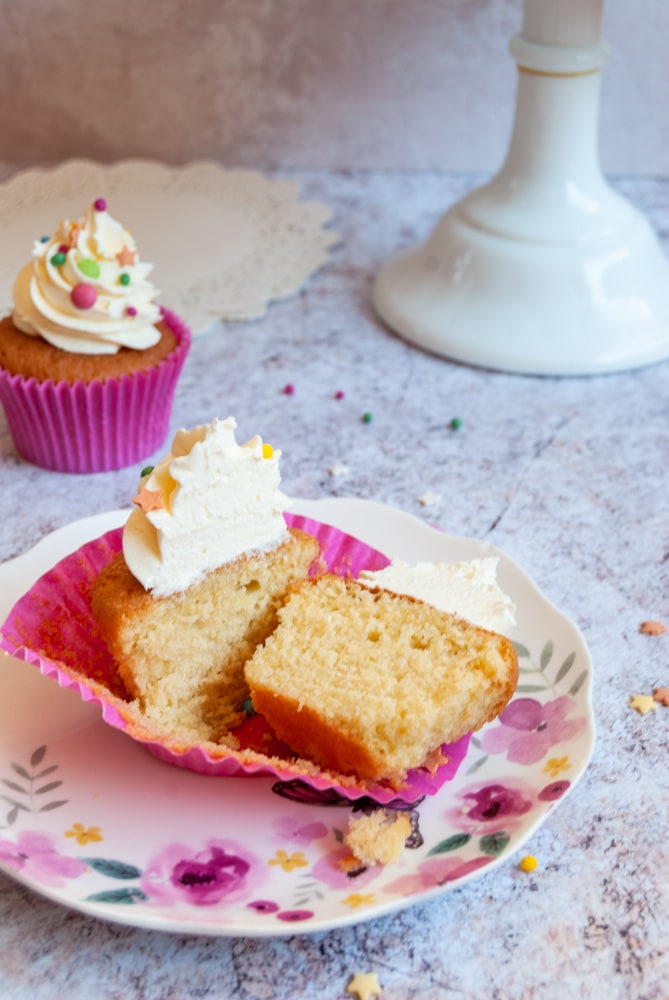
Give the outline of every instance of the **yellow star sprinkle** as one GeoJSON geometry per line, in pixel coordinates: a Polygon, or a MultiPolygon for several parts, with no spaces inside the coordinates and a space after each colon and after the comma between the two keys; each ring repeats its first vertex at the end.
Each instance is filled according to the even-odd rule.
{"type": "Polygon", "coordinates": [[[629,707],[637,710],[641,715],[657,709],[658,705],[652,695],[648,695],[636,694],[630,698],[629,707]]]}
{"type": "Polygon", "coordinates": [[[359,1000],[368,1000],[373,996],[381,996],[381,987],[376,973],[364,973],[356,972],[346,988],[347,992],[358,996],[359,1000]]]}

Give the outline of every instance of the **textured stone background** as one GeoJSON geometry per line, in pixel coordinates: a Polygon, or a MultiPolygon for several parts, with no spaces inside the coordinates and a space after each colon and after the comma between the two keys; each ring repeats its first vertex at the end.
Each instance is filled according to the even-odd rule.
{"type": "MultiPolygon", "coordinates": [[[[307,167],[435,168],[490,171],[498,168],[506,150],[514,103],[516,68],[506,46],[522,25],[522,0],[141,0],[67,0],[0,0],[0,137],[0,157],[13,162],[57,161],[81,155],[106,162],[139,155],[176,164],[207,157],[228,165],[307,167]]],[[[603,167],[609,173],[663,174],[669,168],[669,61],[664,57],[669,30],[669,5],[663,0],[605,0],[603,34],[611,46],[611,56],[602,78],[601,147],[603,167]]]]}
{"type": "MultiPolygon", "coordinates": [[[[388,1000],[667,1000],[669,901],[667,850],[669,708],[641,716],[628,707],[629,696],[669,682],[669,634],[655,638],[638,634],[644,618],[669,618],[669,450],[667,442],[669,363],[618,375],[582,379],[532,378],[486,372],[444,362],[415,349],[383,329],[370,306],[371,283],[389,254],[426,236],[446,205],[463,194],[476,178],[424,172],[301,172],[293,174],[306,196],[330,204],[343,243],[297,297],[273,307],[258,323],[221,325],[195,341],[179,384],[171,430],[235,413],[241,440],[259,430],[283,450],[283,486],[294,497],[358,496],[391,504],[456,534],[486,539],[518,561],[552,601],[581,627],[593,657],[597,747],[582,780],[526,844],[541,864],[531,876],[518,870],[517,857],[437,900],[354,927],[311,936],[264,940],[195,937],[114,926],[65,910],[0,874],[0,997],[21,1000],[347,1000],[346,985],[355,969],[377,972],[388,1000]],[[438,492],[443,501],[426,511],[417,500],[426,491],[438,492]],[[339,461],[349,465],[350,475],[332,478],[326,470],[339,461]],[[454,414],[464,419],[457,434],[447,429],[454,414]],[[288,381],[296,385],[293,397],[281,392],[288,381]],[[359,420],[366,410],[375,415],[369,426],[359,420]],[[347,395],[335,403],[332,393],[342,387],[347,395]]],[[[136,485],[136,469],[84,477],[48,473],[18,460],[3,417],[0,421],[0,561],[25,551],[52,529],[87,515],[127,505],[136,485]]],[[[628,178],[615,186],[641,207],[669,245],[669,182],[628,178]]]]}

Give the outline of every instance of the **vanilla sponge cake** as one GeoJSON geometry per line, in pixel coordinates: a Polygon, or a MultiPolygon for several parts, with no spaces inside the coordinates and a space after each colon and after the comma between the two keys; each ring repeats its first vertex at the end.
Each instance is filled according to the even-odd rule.
{"type": "Polygon", "coordinates": [[[156,599],[130,572],[122,552],[103,570],[93,585],[92,607],[98,626],[131,697],[136,698],[143,713],[162,734],[178,737],[186,742],[219,741],[244,717],[243,705],[248,696],[243,667],[257,645],[267,638],[277,623],[276,613],[290,584],[305,576],[319,551],[317,540],[303,532],[292,528],[284,542],[268,552],[243,556],[211,571],[202,580],[175,594],[156,599]]]}
{"type": "Polygon", "coordinates": [[[409,770],[426,764],[442,744],[453,742],[496,717],[508,703],[517,685],[518,667],[514,645],[505,637],[481,628],[412,597],[326,574],[297,584],[278,613],[279,625],[246,664],[245,672],[254,708],[295,752],[333,770],[401,786],[409,770]]]}

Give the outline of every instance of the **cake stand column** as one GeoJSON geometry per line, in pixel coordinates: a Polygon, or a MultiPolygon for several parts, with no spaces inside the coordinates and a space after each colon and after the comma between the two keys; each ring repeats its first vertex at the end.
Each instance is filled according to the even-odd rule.
{"type": "Polygon", "coordinates": [[[641,214],[607,184],[599,165],[597,147],[600,73],[607,49],[600,39],[602,0],[525,0],[522,32],[509,45],[519,70],[514,124],[506,161],[492,181],[468,194],[445,214],[426,243],[387,262],[374,285],[374,303],[381,317],[402,336],[439,355],[482,367],[539,375],[582,375],[618,371],[655,363],[669,357],[669,265],[652,230],[641,214]]]}

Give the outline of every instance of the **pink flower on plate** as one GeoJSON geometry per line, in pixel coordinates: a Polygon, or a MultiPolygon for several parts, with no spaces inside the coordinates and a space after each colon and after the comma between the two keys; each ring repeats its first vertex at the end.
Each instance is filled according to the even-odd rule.
{"type": "Polygon", "coordinates": [[[325,824],[319,821],[313,821],[308,823],[300,822],[299,816],[291,815],[285,815],[276,818],[271,824],[278,836],[287,841],[292,841],[301,845],[306,846],[316,840],[327,836],[329,829],[325,824]]]}
{"type": "Polygon", "coordinates": [[[459,857],[447,856],[438,856],[429,858],[420,864],[417,871],[399,877],[384,887],[384,892],[394,893],[406,897],[421,893],[459,879],[483,867],[491,862],[494,858],[487,856],[482,856],[466,861],[459,857]]]}
{"type": "Polygon", "coordinates": [[[345,845],[340,845],[320,858],[313,866],[312,873],[314,877],[332,889],[338,890],[349,889],[353,886],[360,888],[366,885],[375,878],[382,870],[382,866],[378,865],[367,867],[362,864],[353,861],[350,849],[345,845]]]}
{"type": "Polygon", "coordinates": [[[458,793],[462,805],[449,808],[444,814],[450,827],[472,834],[476,833],[487,834],[497,833],[501,831],[511,832],[517,828],[522,818],[533,806],[532,790],[520,779],[505,778],[504,784],[491,781],[486,781],[467,786],[458,793]]]}
{"type": "Polygon", "coordinates": [[[230,840],[208,840],[204,849],[197,851],[178,843],[169,844],[150,861],[142,876],[142,890],[156,903],[166,905],[183,902],[201,906],[211,906],[242,899],[250,890],[255,890],[264,879],[264,871],[259,860],[237,843],[230,840]]]}
{"type": "Polygon", "coordinates": [[[586,724],[585,718],[568,719],[569,712],[576,706],[574,700],[566,694],[544,704],[532,698],[517,698],[499,716],[497,725],[484,731],[481,742],[482,749],[489,754],[506,754],[508,760],[514,763],[529,765],[538,762],[557,744],[573,739],[582,732],[586,724]]]}
{"type": "Polygon", "coordinates": [[[51,837],[41,832],[24,831],[18,834],[16,842],[0,839],[0,861],[29,878],[51,888],[62,888],[69,879],[76,878],[87,870],[87,864],[81,860],[63,855],[59,853],[51,837]]]}

